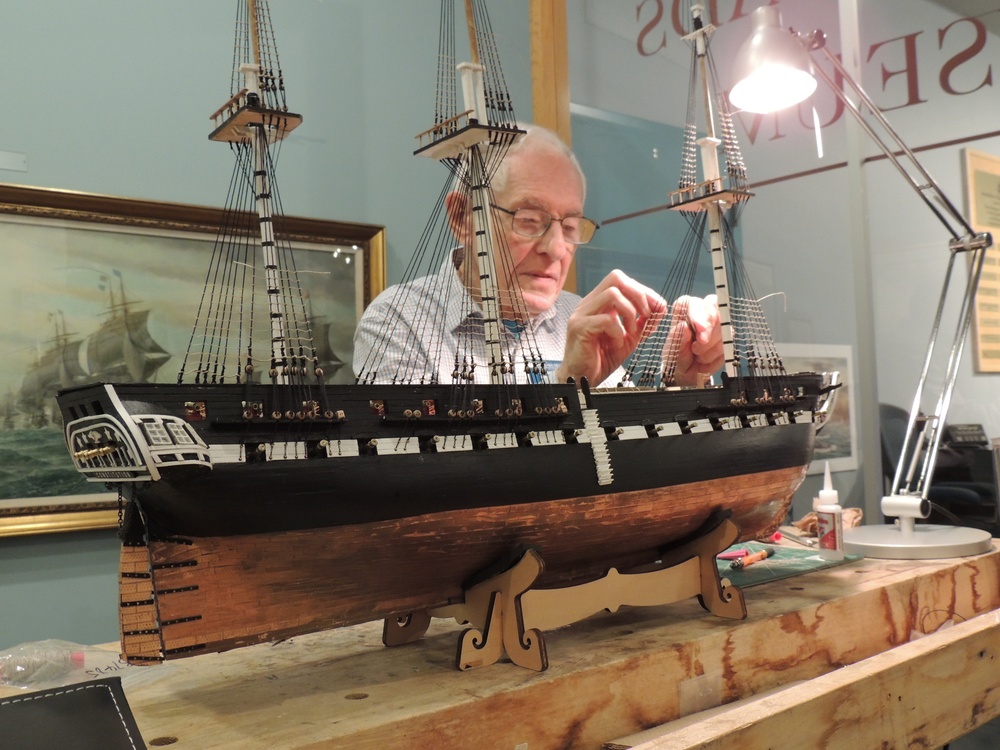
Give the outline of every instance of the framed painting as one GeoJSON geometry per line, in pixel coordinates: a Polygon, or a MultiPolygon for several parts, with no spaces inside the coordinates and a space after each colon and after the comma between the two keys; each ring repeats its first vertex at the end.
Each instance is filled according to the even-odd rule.
{"type": "Polygon", "coordinates": [[[837,392],[835,403],[826,423],[816,437],[813,459],[808,470],[808,474],[824,474],[825,463],[829,462],[831,472],[857,470],[857,450],[856,421],[853,389],[852,348],[846,345],[792,344],[777,343],[776,348],[788,372],[839,372],[841,385],[837,392]]]}
{"type": "MultiPolygon", "coordinates": [[[[129,379],[163,383],[176,380],[189,339],[218,228],[223,222],[223,209],[137,200],[0,184],[0,253],[7,271],[0,276],[0,453],[0,537],[110,527],[117,523],[117,497],[98,492],[75,471],[65,445],[54,394],[68,384],[129,379]],[[135,375],[141,358],[141,378],[135,375]]],[[[291,243],[309,302],[318,350],[325,352],[326,382],[349,382],[352,378],[353,331],[364,307],[385,285],[385,228],[373,225],[282,216],[276,228],[291,243]]]]}
{"type": "MultiPolygon", "coordinates": [[[[977,373],[1000,373],[1000,248],[995,244],[986,250],[973,310],[973,326],[974,366],[977,373]]],[[[1000,157],[972,149],[964,149],[964,162],[966,213],[974,230],[978,232],[990,232],[994,238],[1000,237],[1000,157]]]]}

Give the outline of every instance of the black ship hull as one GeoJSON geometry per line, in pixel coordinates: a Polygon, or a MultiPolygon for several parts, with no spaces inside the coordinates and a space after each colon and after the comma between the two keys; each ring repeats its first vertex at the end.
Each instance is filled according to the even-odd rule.
{"type": "MultiPolygon", "coordinates": [[[[151,530],[161,535],[216,536],[223,534],[239,535],[368,523],[469,509],[492,508],[606,494],[595,480],[591,447],[585,444],[470,452],[365,456],[349,459],[321,459],[321,466],[278,463],[218,466],[203,476],[172,477],[127,493],[141,508],[151,530]]],[[[617,441],[608,447],[615,474],[614,492],[635,492],[809,464],[814,429],[809,424],[773,427],[765,437],[748,430],[733,435],[712,432],[639,441],[617,441]]]]}
{"type": "MultiPolygon", "coordinates": [[[[507,415],[511,399],[501,387],[476,387],[476,413],[471,416],[447,416],[470,398],[442,386],[327,386],[326,405],[308,400],[312,413],[302,413],[302,400],[284,392],[290,386],[180,386],[145,384],[96,384],[59,393],[69,447],[79,470],[91,480],[122,485],[126,497],[138,505],[153,534],[201,536],[238,535],[365,523],[444,512],[645,490],[809,464],[816,404],[822,395],[822,377],[809,374],[784,379],[782,389],[800,394],[785,400],[747,403],[746,390],[722,387],[647,391],[635,388],[588,392],[582,407],[572,386],[545,388],[544,407],[519,398],[516,414],[507,415]],[[297,400],[295,411],[278,403],[281,398],[297,400]]],[[[760,379],[759,392],[772,394],[774,384],[760,379]]]]}

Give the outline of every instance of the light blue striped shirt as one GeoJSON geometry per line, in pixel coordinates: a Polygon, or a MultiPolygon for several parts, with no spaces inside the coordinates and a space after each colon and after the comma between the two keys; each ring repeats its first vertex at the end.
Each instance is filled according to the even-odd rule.
{"type": "MultiPolygon", "coordinates": [[[[474,362],[474,378],[476,383],[489,383],[489,353],[486,344],[482,310],[462,284],[456,270],[462,250],[458,248],[436,273],[385,289],[366,309],[356,329],[354,340],[354,367],[362,382],[401,383],[437,382],[445,384],[457,382],[453,375],[474,362]]],[[[564,355],[568,319],[582,299],[577,295],[563,290],[549,309],[531,319],[524,331],[518,333],[510,326],[501,326],[502,347],[513,367],[517,382],[550,382],[564,355]],[[526,363],[545,362],[545,376],[524,370],[526,363]]],[[[613,385],[621,379],[620,369],[604,385],[613,385]]]]}

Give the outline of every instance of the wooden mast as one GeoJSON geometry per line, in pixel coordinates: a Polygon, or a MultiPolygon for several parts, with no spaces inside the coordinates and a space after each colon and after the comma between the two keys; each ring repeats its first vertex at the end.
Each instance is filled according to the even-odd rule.
{"type": "MultiPolygon", "coordinates": [[[[503,335],[494,243],[495,239],[488,178],[483,150],[489,148],[489,131],[485,130],[483,140],[466,148],[466,162],[468,170],[476,257],[479,270],[480,300],[484,317],[485,337],[490,360],[487,364],[491,384],[502,384],[512,369],[512,363],[507,362],[503,345],[503,335]]],[[[458,65],[463,80],[464,108],[472,111],[471,118],[484,125],[490,124],[486,109],[482,67],[479,57],[479,47],[472,0],[465,0],[466,20],[470,43],[470,62],[458,65]]]]}
{"type": "MultiPolygon", "coordinates": [[[[483,315],[484,331],[489,360],[486,364],[489,372],[489,382],[494,385],[513,382],[515,363],[509,360],[503,344],[504,334],[500,296],[501,291],[497,285],[497,259],[494,244],[496,238],[487,163],[492,136],[502,131],[496,140],[509,143],[511,138],[524,133],[511,125],[491,123],[485,95],[483,68],[480,59],[479,41],[472,0],[464,0],[471,61],[456,65],[461,79],[464,112],[447,122],[447,127],[437,126],[419,135],[431,137],[433,141],[417,150],[417,154],[437,159],[455,159],[463,165],[465,185],[469,192],[470,214],[470,245],[465,251],[475,253],[478,279],[468,280],[469,285],[478,284],[477,290],[483,315]],[[461,128],[458,121],[468,116],[468,124],[461,128]]],[[[474,370],[465,368],[463,362],[455,362],[458,379],[474,380],[474,370]]]]}
{"type": "Polygon", "coordinates": [[[480,59],[478,41],[475,23],[474,14],[473,0],[465,0],[465,6],[467,26],[467,32],[469,37],[470,53],[470,59],[473,65],[480,65],[480,59]]]}
{"type": "MultiPolygon", "coordinates": [[[[254,202],[259,220],[261,248],[263,258],[271,334],[271,361],[269,371],[272,384],[288,384],[288,331],[284,305],[284,293],[274,233],[273,211],[271,201],[271,183],[267,155],[269,141],[267,121],[263,118],[251,124],[249,142],[254,172],[254,202]]],[[[240,69],[244,76],[248,103],[253,104],[254,98],[264,106],[260,91],[261,57],[256,0],[247,0],[250,37],[254,61],[241,64],[240,69]]]]}
{"type": "Polygon", "coordinates": [[[253,55],[253,62],[259,67],[261,62],[259,30],[258,25],[256,0],[247,0],[249,29],[250,40],[252,45],[253,55]]]}
{"type": "Polygon", "coordinates": [[[723,186],[719,167],[718,150],[721,140],[716,136],[715,121],[707,54],[707,38],[715,30],[712,25],[704,25],[702,17],[703,7],[696,3],[692,8],[694,31],[683,39],[693,40],[700,74],[704,99],[706,135],[696,141],[701,150],[702,182],[699,187],[704,197],[683,206],[674,206],[686,210],[696,207],[706,211],[709,230],[709,245],[715,290],[718,300],[726,373],[732,377],[737,376],[737,366],[735,360],[728,273],[726,262],[723,232],[723,212],[731,206],[736,198],[723,186]]]}
{"type": "Polygon", "coordinates": [[[253,168],[254,204],[258,218],[271,332],[271,354],[270,377],[274,384],[288,383],[289,335],[285,306],[284,282],[274,229],[272,194],[273,188],[268,156],[269,145],[282,139],[303,120],[300,116],[270,106],[261,91],[261,76],[265,73],[262,62],[257,0],[247,0],[249,44],[253,59],[244,61],[238,66],[243,78],[243,88],[211,116],[217,124],[209,139],[249,145],[253,168]],[[227,118],[219,125],[221,117],[227,118]]]}

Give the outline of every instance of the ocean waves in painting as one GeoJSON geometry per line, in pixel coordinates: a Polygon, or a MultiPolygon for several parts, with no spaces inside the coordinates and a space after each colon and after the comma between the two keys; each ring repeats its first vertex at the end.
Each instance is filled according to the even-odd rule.
{"type": "Polygon", "coordinates": [[[105,490],[104,485],[86,482],[73,466],[61,431],[57,428],[19,428],[0,431],[0,499],[25,498],[72,495],[101,492],[105,490]]]}

